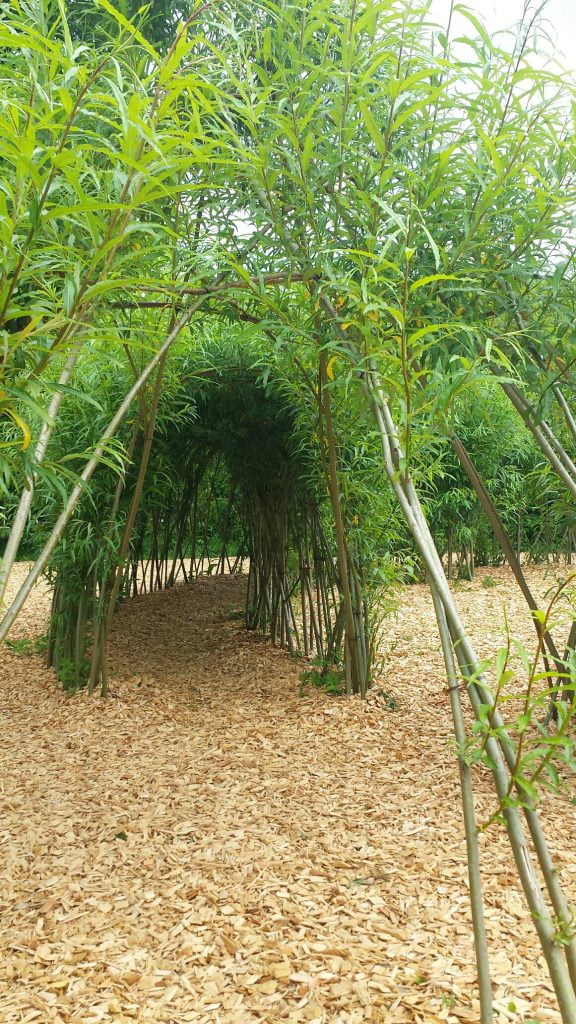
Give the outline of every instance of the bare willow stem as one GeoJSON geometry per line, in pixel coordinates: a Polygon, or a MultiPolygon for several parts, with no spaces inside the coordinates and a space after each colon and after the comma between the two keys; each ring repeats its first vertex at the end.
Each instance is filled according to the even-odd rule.
{"type": "Polygon", "coordinates": [[[203,296],[197,300],[182,316],[168,335],[164,343],[127,394],[102,435],[76,484],[70,494],[62,512],[58,518],[46,543],[0,623],[0,642],[4,639],[19,613],[29,594],[45,567],[50,557],[57,546],[69,521],[73,514],[88,482],[99,465],[107,443],[112,438],[134,400],[175,340],[205,299],[203,296]]]}
{"type": "Polygon", "coordinates": [[[64,396],[64,389],[72,376],[79,354],[79,348],[75,347],[70,354],[60,375],[56,389],[48,408],[45,421],[42,426],[33,456],[33,469],[30,479],[22,492],[17,510],[12,525],[0,568],[0,610],[3,606],[4,598],[11,573],[15,563],[34,497],[39,467],[43,462],[55,424],[57,415],[64,396]]]}
{"type": "MultiPolygon", "coordinates": [[[[140,503],[153,440],[155,426],[162,385],[164,368],[168,351],[167,349],[158,364],[156,379],[152,400],[147,420],[144,442],[138,474],[131,500],[128,516],[123,532],[117,559],[113,574],[110,592],[106,609],[104,613],[106,622],[105,635],[109,634],[122,579],[122,570],[129,546],[140,503]]],[[[106,661],[106,649],[104,646],[102,654],[103,660],[106,661]]],[[[105,687],[101,695],[106,696],[105,687]]],[[[108,581],[103,581],[104,588],[108,581]]]]}
{"type": "MultiPolygon", "coordinates": [[[[450,436],[452,446],[459,460],[469,479],[489,522],[491,528],[512,570],[528,606],[531,612],[536,611],[539,607],[530,589],[522,569],[519,558],[514,549],[498,513],[497,509],[467,450],[457,434],[453,432],[450,436]]],[[[541,625],[540,619],[532,615],[532,619],[538,637],[542,637],[542,641],[547,647],[554,660],[558,673],[562,672],[562,663],[560,656],[550,632],[541,625]]]]}
{"type": "Polygon", "coordinates": [[[547,425],[543,423],[537,424],[533,417],[528,404],[515,386],[501,380],[500,384],[503,390],[519,413],[528,429],[533,435],[541,450],[572,495],[576,498],[576,468],[572,461],[547,425]]]}
{"type": "Polygon", "coordinates": [[[232,290],[253,291],[258,290],[263,285],[268,287],[302,281],[305,275],[293,272],[280,272],[261,277],[253,277],[226,282],[217,282],[203,286],[193,287],[171,288],[164,286],[155,286],[143,285],[137,289],[143,292],[166,293],[166,300],[134,300],[118,301],[109,303],[109,308],[118,309],[173,308],[175,300],[185,297],[215,296],[232,290]]]}
{"type": "Polygon", "coordinates": [[[364,698],[366,690],[364,666],[360,664],[357,632],[353,607],[344,526],[341,507],[339,488],[339,477],[336,456],[336,447],[328,382],[325,352],[320,350],[321,403],[321,409],[324,419],[328,457],[328,485],[334,518],[335,532],[342,591],[345,609],[347,650],[350,655],[350,679],[352,692],[360,692],[364,698]]]}
{"type": "Polygon", "coordinates": [[[493,1011],[490,965],[485,924],[477,829],[470,766],[466,759],[466,733],[460,696],[458,676],[445,609],[436,587],[432,584],[431,589],[445,664],[457,750],[461,793],[466,841],[469,885],[480,1003],[480,1024],[493,1024],[493,1011]]]}
{"type": "MultiPolygon", "coordinates": [[[[510,782],[504,759],[512,758],[512,768],[516,760],[511,739],[500,736],[505,731],[498,711],[481,688],[481,681],[468,686],[475,713],[479,713],[481,702],[488,703],[503,746],[492,736],[487,741],[497,795],[504,804],[504,817],[511,847],[526,900],[529,907],[547,964],[564,1024],[576,1024],[576,989],[573,982],[572,951],[564,948],[557,942],[555,927],[542,896],[516,805],[510,803],[508,796],[510,782]]],[[[478,678],[478,661],[461,622],[437,551],[413,484],[406,471],[402,472],[403,461],[396,428],[374,365],[369,363],[368,375],[363,369],[359,374],[361,386],[372,407],[380,435],[385,469],[430,576],[444,607],[460,669],[466,680],[478,678]]],[[[565,902],[536,812],[529,807],[526,816],[539,862],[556,915],[563,921],[569,920],[559,913],[565,902]]]]}

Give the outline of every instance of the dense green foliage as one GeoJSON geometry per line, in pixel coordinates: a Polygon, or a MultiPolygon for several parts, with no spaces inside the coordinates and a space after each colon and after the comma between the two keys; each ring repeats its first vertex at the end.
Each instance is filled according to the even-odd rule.
{"type": "Polygon", "coordinates": [[[189,526],[178,532],[176,510],[194,498],[194,527],[205,553],[249,547],[246,510],[265,493],[279,508],[292,493],[290,556],[297,561],[298,508],[317,507],[324,534],[345,531],[344,549],[327,548],[331,561],[352,558],[361,574],[354,585],[373,594],[393,578],[421,572],[421,556],[389,492],[380,485],[379,438],[353,386],[354,360],[375,359],[396,419],[406,464],[423,496],[434,535],[452,573],[501,560],[501,549],[449,442],[452,431],[463,441],[515,547],[539,557],[573,548],[572,507],[537,443],[493,378],[520,382],[535,417],[551,416],[567,453],[575,442],[559,411],[549,408],[560,373],[570,389],[571,267],[566,219],[571,210],[574,175],[567,89],[550,67],[534,70],[527,27],[513,39],[491,40],[471,14],[465,15],[473,33],[451,41],[420,11],[392,1],[377,5],[253,4],[183,12],[169,3],[147,9],[75,2],[7,7],[0,25],[0,42],[16,53],[20,74],[3,65],[0,218],[4,250],[0,298],[4,337],[0,481],[4,496],[0,534],[7,538],[24,482],[34,473],[37,497],[27,510],[22,552],[35,556],[52,532],[65,496],[93,450],[98,467],[50,564],[83,589],[85,579],[106,580],[118,558],[157,557],[161,523],[163,556],[188,554],[189,526]],[[99,450],[99,440],[130,386],[191,301],[200,309],[159,365],[163,389],[155,399],[155,374],[99,450]],[[334,419],[330,443],[324,416],[334,419]],[[128,511],[140,486],[139,509],[128,511]],[[339,471],[338,494],[329,481],[339,471]]]}
{"type": "MultiPolygon", "coordinates": [[[[98,389],[85,385],[99,360],[122,366],[125,315],[105,315],[103,305],[207,279],[226,266],[256,274],[296,269],[324,279],[344,327],[381,360],[381,373],[394,394],[413,471],[421,478],[440,547],[473,545],[477,562],[498,558],[469,485],[442,441],[444,415],[461,387],[485,372],[486,353],[507,371],[520,364],[534,396],[546,404],[549,358],[570,364],[572,274],[563,227],[572,199],[572,142],[564,97],[551,70],[529,72],[531,53],[522,32],[510,54],[473,24],[477,36],[435,57],[424,9],[413,13],[409,30],[400,4],[332,9],[320,24],[313,6],[220,9],[170,45],[180,11],[166,3],[141,14],[140,28],[168,56],[158,76],[153,69],[153,51],[126,28],[136,6],[97,7],[76,1],[64,8],[54,4],[4,13],[1,40],[27,62],[25,75],[5,74],[2,142],[4,251],[2,299],[6,350],[3,367],[4,444],[0,477],[5,495],[2,529],[8,531],[13,498],[31,466],[30,432],[37,433],[64,358],[76,343],[84,352],[73,387],[98,403],[98,389]],[[266,242],[241,259],[238,225],[266,231],[266,242]],[[545,369],[529,358],[536,344],[545,369]],[[527,325],[521,336],[516,320],[518,309],[527,325]],[[387,28],[384,46],[377,19],[387,28]]],[[[473,411],[464,399],[455,411],[458,426],[513,536],[540,555],[571,543],[572,516],[542,459],[494,388],[477,387],[473,411]]],[[[262,295],[213,307],[225,317],[262,316],[276,338],[302,337],[314,322],[314,298],[302,300],[282,308],[262,295]]],[[[87,451],[104,420],[75,404],[76,414],[95,429],[57,463],[51,446],[41,469],[54,494],[33,512],[46,524],[64,475],[76,464],[70,455],[87,451]]],[[[403,560],[410,545],[398,520],[382,502],[391,532],[377,544],[403,560]]],[[[129,335],[131,347],[156,344],[159,311],[153,310],[129,335]]],[[[106,384],[101,375],[107,413],[121,393],[106,384]]],[[[36,548],[31,528],[26,550],[36,548]]]]}

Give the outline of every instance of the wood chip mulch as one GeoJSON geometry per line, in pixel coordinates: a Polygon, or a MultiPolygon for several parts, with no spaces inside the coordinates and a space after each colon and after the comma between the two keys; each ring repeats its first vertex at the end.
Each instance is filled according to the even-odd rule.
{"type": "MultiPolygon", "coordinates": [[[[0,676],[0,1021],[4,1024],[93,1024],[103,1021],[119,1024],[240,1024],[294,1022],[317,1024],[419,1024],[477,1022],[478,1013],[457,770],[450,738],[449,708],[430,600],[423,585],[405,589],[383,639],[381,680],[366,703],[329,697],[310,688],[299,697],[300,664],[241,626],[244,578],[212,578],[130,601],[119,612],[112,641],[113,696],[109,699],[64,696],[39,656],[1,651],[0,676]]],[[[518,885],[505,837],[496,825],[480,836],[498,1021],[558,1021],[553,995],[518,885]]],[[[515,636],[532,643],[531,624],[507,569],[489,571],[496,585],[462,584],[457,598],[483,656],[502,645],[503,604],[515,636]]],[[[576,806],[555,798],[546,812],[546,825],[569,895],[576,901],[576,806]]],[[[36,636],[45,630],[49,594],[38,587],[13,636],[36,636]]],[[[476,780],[480,815],[488,816],[495,806],[489,777],[478,769],[476,780]]],[[[554,583],[558,568],[529,570],[533,585],[542,594],[554,583]]]]}

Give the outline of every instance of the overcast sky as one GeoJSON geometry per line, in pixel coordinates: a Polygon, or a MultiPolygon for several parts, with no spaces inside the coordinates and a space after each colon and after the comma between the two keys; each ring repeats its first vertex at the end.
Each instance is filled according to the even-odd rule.
{"type": "MultiPolygon", "coordinates": [[[[544,16],[549,23],[550,34],[557,39],[558,56],[561,63],[576,70],[576,0],[548,0],[544,16]]],[[[469,0],[464,4],[481,15],[489,31],[494,31],[511,26],[519,20],[524,6],[524,0],[469,0]]],[[[432,0],[432,11],[436,20],[443,23],[447,18],[450,7],[450,0],[432,0]]],[[[453,27],[458,31],[458,24],[453,27]]]]}

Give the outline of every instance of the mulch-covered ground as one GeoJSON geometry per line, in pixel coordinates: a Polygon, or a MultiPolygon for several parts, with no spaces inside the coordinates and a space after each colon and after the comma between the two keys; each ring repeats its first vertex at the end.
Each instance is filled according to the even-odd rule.
{"type": "MultiPolygon", "coordinates": [[[[113,696],[109,699],[64,696],[39,656],[2,651],[0,670],[0,1022],[19,1022],[145,1022],[227,1024],[294,1022],[474,1022],[478,1020],[459,793],[439,646],[426,588],[417,586],[402,591],[400,609],[385,628],[381,682],[367,702],[332,698],[309,688],[299,696],[299,664],[244,628],[234,613],[243,606],[243,578],[210,579],[128,602],[119,612],[112,642],[113,696]]],[[[489,934],[499,1021],[558,1021],[549,984],[520,892],[505,838],[496,825],[481,836],[489,934]]],[[[458,587],[458,600],[483,655],[502,645],[503,603],[514,635],[532,644],[531,625],[507,570],[490,570],[495,586],[482,586],[482,579],[458,587]]],[[[546,815],[549,833],[569,894],[576,900],[576,807],[557,800],[546,815]]],[[[13,635],[36,636],[45,629],[49,595],[40,588],[26,608],[13,635]]],[[[476,777],[480,813],[486,817],[494,808],[490,780],[480,769],[476,777]]],[[[540,595],[555,582],[558,569],[530,571],[540,595]]]]}

